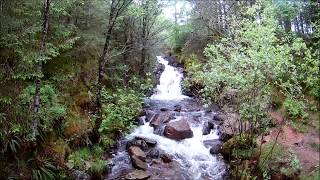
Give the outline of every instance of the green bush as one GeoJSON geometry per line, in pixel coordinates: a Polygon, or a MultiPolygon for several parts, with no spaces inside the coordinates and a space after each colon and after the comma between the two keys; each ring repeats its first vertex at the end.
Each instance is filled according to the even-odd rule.
{"type": "Polygon", "coordinates": [[[82,170],[87,172],[96,173],[101,173],[105,171],[107,166],[107,162],[103,159],[102,158],[103,154],[103,150],[100,146],[95,146],[90,149],[91,148],[86,147],[74,152],[73,153],[69,155],[67,164],[69,168],[72,168],[82,170]]]}
{"type": "Polygon", "coordinates": [[[297,100],[287,97],[283,103],[283,104],[286,109],[289,116],[290,117],[297,119],[298,118],[306,118],[308,115],[305,111],[306,108],[304,102],[302,101],[297,100]]]}
{"type": "Polygon", "coordinates": [[[142,108],[142,100],[141,95],[132,90],[118,89],[114,91],[110,90],[103,90],[103,119],[99,130],[101,134],[103,143],[106,145],[110,145],[113,141],[113,139],[117,138],[116,136],[122,133],[124,133],[131,129],[134,125],[134,119],[142,108]]]}

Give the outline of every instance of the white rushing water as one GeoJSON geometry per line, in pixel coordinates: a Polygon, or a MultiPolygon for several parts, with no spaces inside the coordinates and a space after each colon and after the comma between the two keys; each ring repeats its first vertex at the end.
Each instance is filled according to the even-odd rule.
{"type": "MultiPolygon", "coordinates": [[[[203,179],[221,179],[225,174],[225,170],[224,163],[219,159],[217,157],[210,154],[210,148],[204,147],[204,141],[209,140],[217,140],[219,137],[215,131],[213,131],[207,135],[202,135],[202,124],[197,125],[193,125],[191,128],[193,132],[193,137],[179,141],[172,140],[167,138],[163,136],[157,135],[153,133],[153,128],[147,123],[135,129],[133,133],[128,136],[129,139],[136,137],[144,137],[158,141],[157,142],[157,147],[160,149],[173,156],[174,158],[188,174],[192,176],[191,180],[192,179],[198,180],[203,179]]],[[[181,117],[176,117],[178,121],[181,117]]]]}
{"type": "Polygon", "coordinates": [[[168,64],[169,62],[160,56],[157,56],[157,61],[162,64],[166,67],[160,77],[160,83],[161,84],[157,85],[155,93],[150,97],[150,99],[155,100],[180,100],[188,97],[182,94],[181,86],[181,82],[183,77],[182,73],[172,66],[168,64]]]}

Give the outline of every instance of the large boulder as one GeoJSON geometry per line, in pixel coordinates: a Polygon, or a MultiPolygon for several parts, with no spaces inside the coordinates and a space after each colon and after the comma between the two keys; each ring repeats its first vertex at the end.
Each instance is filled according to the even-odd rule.
{"type": "Polygon", "coordinates": [[[125,179],[128,180],[145,180],[149,178],[150,176],[151,175],[147,172],[142,170],[133,170],[135,171],[131,172],[125,176],[125,179]]]}
{"type": "Polygon", "coordinates": [[[179,121],[175,121],[168,123],[165,127],[164,132],[164,136],[166,136],[168,138],[176,140],[181,140],[186,138],[190,138],[193,137],[193,133],[187,121],[183,120],[177,120],[179,121]]]}

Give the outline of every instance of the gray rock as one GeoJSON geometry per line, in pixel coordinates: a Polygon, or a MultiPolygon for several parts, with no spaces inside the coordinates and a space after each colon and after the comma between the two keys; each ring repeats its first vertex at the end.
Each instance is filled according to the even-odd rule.
{"type": "Polygon", "coordinates": [[[72,179],[79,180],[88,180],[90,179],[90,175],[89,175],[86,173],[82,171],[78,170],[73,170],[71,174],[72,178],[72,179]]]}
{"type": "Polygon", "coordinates": [[[169,122],[171,118],[170,119],[170,114],[166,113],[164,114],[157,114],[150,122],[150,126],[151,126],[156,129],[157,128],[161,126],[165,123],[169,122]]]}
{"type": "Polygon", "coordinates": [[[166,153],[162,153],[160,156],[160,157],[164,163],[168,163],[172,162],[173,157],[170,155],[166,153]]]}
{"type": "Polygon", "coordinates": [[[141,139],[136,139],[136,138],[132,140],[127,143],[127,149],[128,149],[133,146],[136,146],[145,151],[149,149],[149,147],[147,143],[145,143],[147,142],[141,139]]]}
{"type": "Polygon", "coordinates": [[[144,161],[146,160],[146,156],[145,152],[140,149],[140,148],[136,146],[132,146],[130,147],[129,147],[128,151],[130,156],[135,156],[141,160],[144,161]]]}
{"type": "Polygon", "coordinates": [[[203,143],[206,148],[212,147],[215,146],[222,146],[223,142],[217,139],[213,139],[211,140],[205,140],[203,143]]]}
{"type": "Polygon", "coordinates": [[[157,143],[157,141],[155,140],[144,137],[135,137],[135,139],[140,140],[141,140],[145,141],[148,146],[152,146],[152,147],[156,145],[157,143]]]}
{"type": "Polygon", "coordinates": [[[220,141],[218,142],[210,148],[210,153],[212,154],[216,154],[220,153],[222,145],[222,142],[220,141]]]}
{"type": "Polygon", "coordinates": [[[133,167],[137,168],[138,169],[146,170],[147,169],[147,165],[145,161],[142,160],[138,157],[134,155],[130,157],[132,158],[131,159],[133,167]]]}
{"type": "Polygon", "coordinates": [[[168,138],[176,140],[181,140],[186,138],[190,138],[193,137],[193,133],[187,121],[183,120],[178,120],[180,121],[175,121],[168,123],[165,127],[164,132],[164,136],[166,136],[168,138]]]}
{"type": "Polygon", "coordinates": [[[153,148],[154,149],[150,149],[147,153],[147,157],[152,159],[156,159],[160,158],[160,153],[159,149],[153,148]]]}
{"type": "Polygon", "coordinates": [[[132,172],[128,173],[125,177],[126,180],[145,180],[149,178],[150,176],[151,175],[147,172],[142,170],[135,170],[132,172]]]}

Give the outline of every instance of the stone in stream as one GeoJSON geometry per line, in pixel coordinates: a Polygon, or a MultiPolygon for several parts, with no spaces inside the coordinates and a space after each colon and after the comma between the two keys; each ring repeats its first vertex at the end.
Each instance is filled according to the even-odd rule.
{"type": "Polygon", "coordinates": [[[156,145],[157,143],[157,141],[155,140],[144,137],[140,137],[138,136],[134,138],[137,140],[141,140],[145,141],[147,145],[152,147],[156,145]]]}
{"type": "Polygon", "coordinates": [[[221,146],[214,146],[210,148],[210,154],[216,154],[220,153],[221,149],[221,146]]]}
{"type": "Polygon", "coordinates": [[[226,116],[226,115],[222,113],[218,113],[214,115],[213,120],[218,121],[225,121],[227,117],[226,116]]]}
{"type": "Polygon", "coordinates": [[[149,147],[147,143],[145,143],[147,142],[141,139],[137,139],[135,138],[133,139],[127,143],[127,149],[129,149],[129,148],[134,146],[138,147],[144,151],[147,151],[145,150],[149,149],[149,147]]]}
{"type": "Polygon", "coordinates": [[[221,147],[223,143],[223,142],[217,139],[213,139],[211,140],[207,140],[203,141],[204,146],[207,148],[208,148],[212,147],[217,146],[221,147]]]}
{"type": "Polygon", "coordinates": [[[154,148],[150,149],[147,153],[147,157],[152,159],[156,159],[160,158],[160,153],[159,149],[154,148]]]}
{"type": "Polygon", "coordinates": [[[212,128],[213,130],[214,128],[214,123],[210,121],[208,121],[204,123],[202,131],[203,135],[207,135],[210,134],[212,128]]]}
{"type": "Polygon", "coordinates": [[[166,136],[168,138],[176,140],[181,140],[187,138],[191,138],[193,137],[193,133],[187,121],[185,120],[177,120],[179,121],[174,121],[167,124],[164,130],[164,136],[166,136]]]}
{"type": "Polygon", "coordinates": [[[154,117],[158,114],[157,113],[151,110],[146,110],[146,116],[145,120],[146,122],[150,122],[153,118],[156,118],[154,117]]]}
{"type": "Polygon", "coordinates": [[[147,172],[142,170],[133,170],[135,171],[131,172],[125,176],[125,179],[128,180],[144,180],[149,178],[150,176],[151,175],[147,172]]]}
{"type": "Polygon", "coordinates": [[[160,156],[160,157],[164,163],[168,163],[172,162],[172,156],[166,153],[162,153],[160,156]]]}
{"type": "Polygon", "coordinates": [[[174,107],[174,111],[181,112],[182,108],[182,106],[180,105],[175,105],[174,107]]]}
{"type": "Polygon", "coordinates": [[[150,126],[151,126],[155,129],[159,128],[161,126],[165,123],[169,122],[171,118],[170,114],[169,113],[165,113],[163,114],[157,114],[150,122],[150,126]]]}
{"type": "Polygon", "coordinates": [[[145,152],[140,149],[140,148],[136,146],[133,146],[129,147],[128,151],[130,156],[135,156],[139,158],[140,160],[144,161],[146,160],[146,156],[145,152]]]}
{"type": "Polygon", "coordinates": [[[147,163],[144,161],[143,161],[138,157],[134,155],[130,157],[132,158],[131,159],[133,167],[137,168],[138,169],[146,170],[147,168],[147,163]]]}

